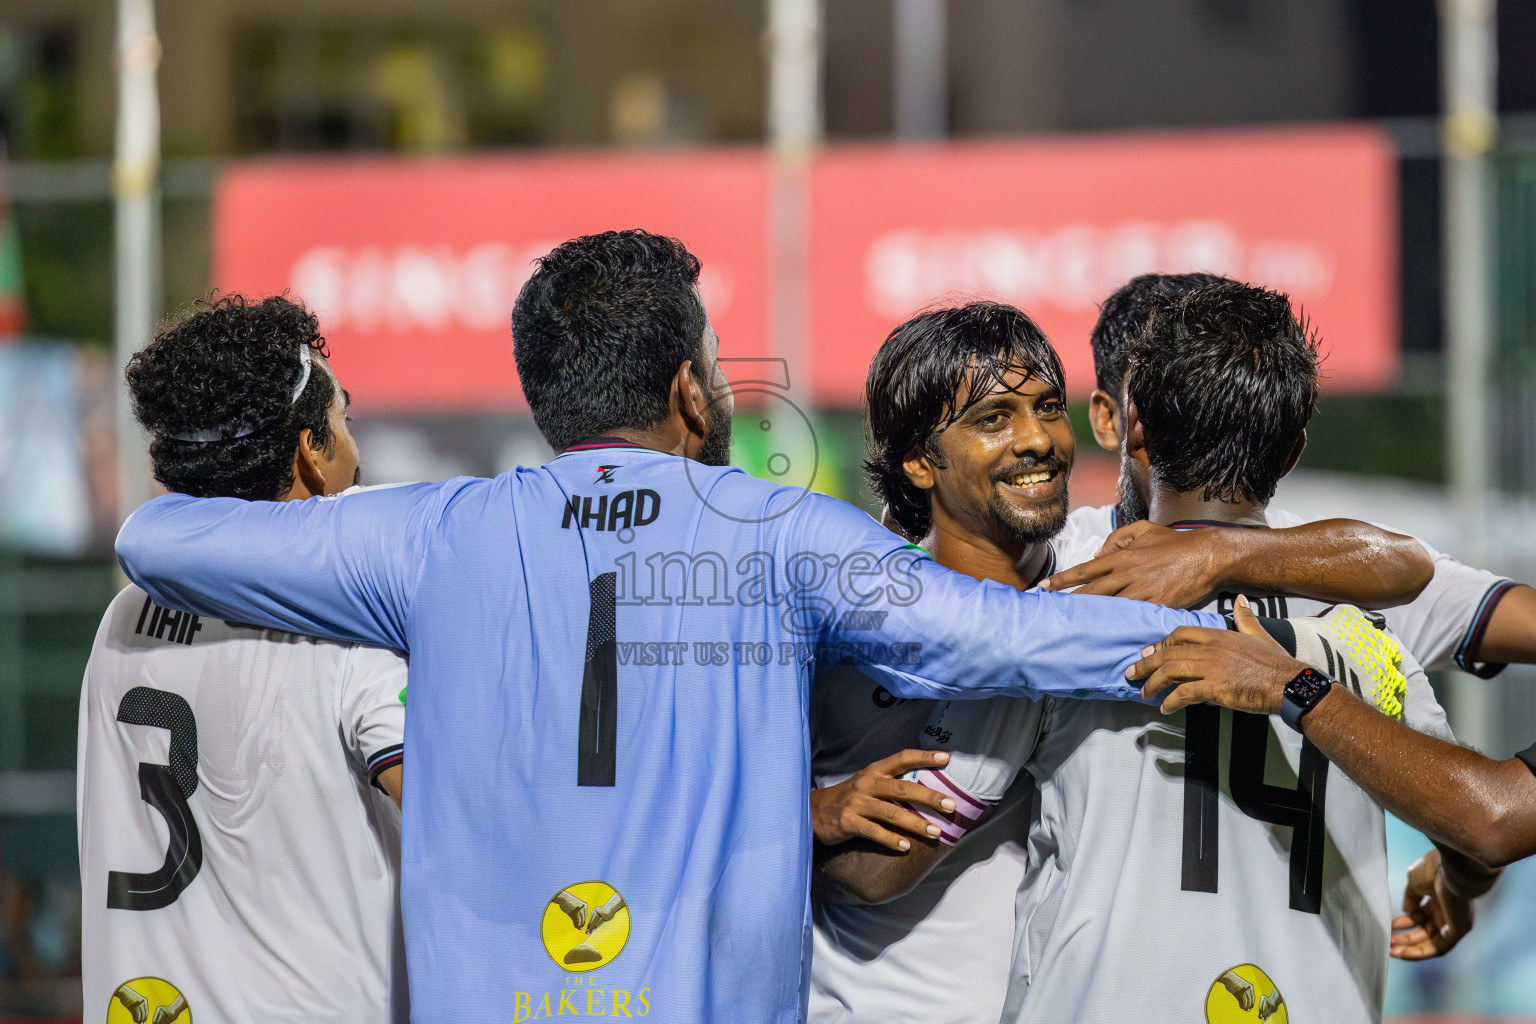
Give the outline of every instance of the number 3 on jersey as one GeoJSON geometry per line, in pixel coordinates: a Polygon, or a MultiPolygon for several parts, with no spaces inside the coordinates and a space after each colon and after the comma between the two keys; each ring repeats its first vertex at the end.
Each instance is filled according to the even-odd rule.
{"type": "Polygon", "coordinates": [[[139,762],[138,771],[141,798],[163,817],[170,833],[164,863],[157,871],[146,873],[109,871],[107,895],[108,908],[145,911],[172,905],[201,870],[202,846],[197,826],[187,802],[197,786],[197,735],[194,714],[185,699],[174,693],[141,686],[131,689],[120,702],[117,720],[125,724],[161,728],[170,732],[169,764],[139,762]]]}
{"type": "MultiPolygon", "coordinates": [[[[1271,725],[1268,716],[1233,712],[1228,777],[1233,802],[1248,818],[1292,828],[1289,862],[1289,905],[1292,910],[1315,914],[1321,913],[1325,831],[1325,807],[1328,761],[1311,742],[1303,739],[1295,789],[1267,784],[1264,780],[1271,725]]],[[[1218,835],[1220,726],[1223,708],[1197,704],[1186,709],[1186,745],[1182,873],[1181,888],[1185,891],[1218,892],[1218,835]]]]}

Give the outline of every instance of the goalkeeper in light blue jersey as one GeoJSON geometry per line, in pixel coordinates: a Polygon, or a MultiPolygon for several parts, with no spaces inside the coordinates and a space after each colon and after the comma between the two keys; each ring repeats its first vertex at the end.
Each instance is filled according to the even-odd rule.
{"type": "MultiPolygon", "coordinates": [[[[413,1006],[417,1020],[501,1024],[568,1014],[736,1024],[797,1021],[803,1013],[808,933],[807,688],[829,664],[853,660],[897,697],[1075,696],[1132,699],[1139,694],[1123,675],[1142,649],[1181,625],[1223,626],[1220,617],[1110,598],[1028,593],[947,571],[848,504],[726,468],[732,403],[696,284],[700,264],[674,239],[627,231],[574,239],[546,256],[520,295],[512,318],[518,368],[534,417],[559,456],[542,468],[287,503],[167,495],[142,506],[124,526],[117,547],[125,572],[161,605],[230,620],[402,649],[412,658],[402,888],[413,1006]]],[[[207,424],[208,444],[272,424],[207,424]]]]}

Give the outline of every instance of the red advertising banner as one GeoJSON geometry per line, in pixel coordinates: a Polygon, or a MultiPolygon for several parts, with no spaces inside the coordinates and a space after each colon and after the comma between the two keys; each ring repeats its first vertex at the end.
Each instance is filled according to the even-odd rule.
{"type": "Polygon", "coordinates": [[[264,294],[287,290],[317,310],[340,376],[363,410],[521,408],[510,335],[510,309],[536,258],[570,237],[609,229],[640,228],[681,237],[706,265],[700,286],[726,356],[762,356],[766,313],[766,166],[759,150],[680,154],[480,158],[427,161],[380,159],[254,163],[235,168],[221,180],[216,202],[215,282],[222,290],[264,294]]]}
{"type": "Polygon", "coordinates": [[[877,147],[831,150],[814,167],[810,263],[814,375],[818,397],[837,404],[858,403],[870,356],[891,327],[927,304],[981,296],[1015,303],[1034,315],[1061,354],[1072,394],[1083,396],[1094,387],[1089,334],[1101,300],[1130,277],[1150,271],[1208,270],[1288,292],[1322,336],[1326,388],[1337,391],[1377,389],[1391,384],[1398,370],[1397,229],[1394,150],[1385,135],[1367,127],[1183,133],[907,148],[877,147]]]}
{"type": "MultiPolygon", "coordinates": [[[[1037,318],[1062,354],[1072,392],[1081,397],[1094,385],[1088,337],[1100,301],[1131,276],[1148,271],[1209,270],[1288,291],[1324,340],[1326,385],[1334,391],[1385,388],[1398,366],[1395,154],[1386,136],[1366,126],[1176,133],[912,147],[838,147],[821,154],[810,172],[810,373],[818,402],[858,405],[870,355],[893,325],[926,305],[982,295],[1019,304],[1037,318]]],[[[522,404],[512,358],[508,313],[534,259],[565,238],[613,228],[638,227],[679,236],[705,263],[701,288],[727,357],[770,357],[766,154],[756,150],[421,160],[377,159],[252,163],[230,170],[217,193],[215,281],[222,288],[264,294],[288,289],[317,310],[346,384],[366,411],[517,408],[522,404]]]]}

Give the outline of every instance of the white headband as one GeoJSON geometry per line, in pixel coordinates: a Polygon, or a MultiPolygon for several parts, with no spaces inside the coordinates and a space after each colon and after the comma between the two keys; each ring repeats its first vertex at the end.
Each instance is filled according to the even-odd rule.
{"type": "MultiPolygon", "coordinates": [[[[203,443],[237,439],[253,434],[258,427],[251,425],[240,426],[236,432],[227,435],[215,430],[202,430],[181,434],[164,434],[165,437],[186,442],[203,443]]],[[[295,404],[305,389],[311,377],[313,363],[310,345],[306,342],[300,345],[301,376],[291,395],[290,405],[295,404]]]]}

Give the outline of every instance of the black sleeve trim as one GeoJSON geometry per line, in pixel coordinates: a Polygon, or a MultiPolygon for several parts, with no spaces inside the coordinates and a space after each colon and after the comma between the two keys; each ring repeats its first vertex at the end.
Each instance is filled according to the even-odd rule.
{"type": "Polygon", "coordinates": [[[385,771],[403,763],[403,744],[396,744],[379,751],[368,761],[367,772],[370,783],[383,791],[383,787],[378,782],[379,776],[385,771]]]}
{"type": "Polygon", "coordinates": [[[1532,746],[1513,755],[1526,764],[1533,774],[1536,774],[1536,743],[1532,746]]]}
{"type": "MultiPolygon", "coordinates": [[[[1288,655],[1295,657],[1297,648],[1297,641],[1294,627],[1288,619],[1263,616],[1256,616],[1257,621],[1264,630],[1285,649],[1288,655]]],[[[1235,629],[1235,623],[1230,628],[1235,629]]]]}
{"type": "Polygon", "coordinates": [[[1500,663],[1484,663],[1476,660],[1493,613],[1506,594],[1519,584],[1507,578],[1492,585],[1482,599],[1465,636],[1457,647],[1453,659],[1455,664],[1464,671],[1484,679],[1491,678],[1503,671],[1507,666],[1500,663]]]}

